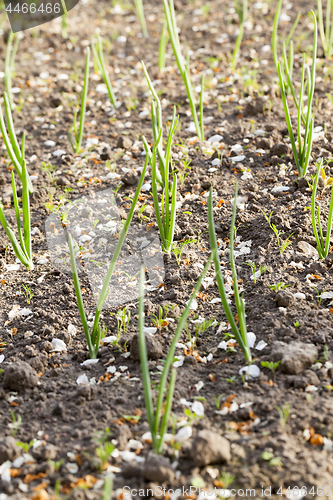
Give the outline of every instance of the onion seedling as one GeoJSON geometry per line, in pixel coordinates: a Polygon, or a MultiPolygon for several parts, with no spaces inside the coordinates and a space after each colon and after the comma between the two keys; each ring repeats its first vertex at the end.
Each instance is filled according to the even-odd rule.
{"type": "Polygon", "coordinates": [[[319,31],[324,51],[326,57],[331,57],[333,53],[333,24],[332,20],[333,6],[333,0],[327,0],[326,9],[326,19],[325,28],[324,25],[322,4],[322,0],[317,0],[318,14],[318,19],[319,31]]]}
{"type": "Polygon", "coordinates": [[[286,74],[289,88],[293,88],[291,76],[286,58],[285,43],[283,46],[283,51],[284,59],[282,63],[278,62],[278,71],[279,81],[282,99],[289,136],[291,142],[294,159],[297,167],[298,173],[301,178],[306,176],[312,148],[313,137],[314,119],[312,111],[312,107],[315,85],[316,60],[317,48],[317,23],[315,13],[311,11],[314,23],[314,35],[313,46],[312,65],[311,72],[305,61],[305,54],[303,54],[303,60],[301,82],[299,100],[294,96],[294,100],[297,110],[298,119],[297,120],[297,146],[293,131],[290,113],[287,100],[286,89],[282,72],[284,67],[286,74]],[[307,97],[306,106],[303,105],[305,98],[304,94],[307,86],[307,97]],[[302,121],[304,125],[304,137],[302,137],[302,121]],[[307,80],[305,84],[305,70],[307,74],[307,80]]]}
{"type": "Polygon", "coordinates": [[[95,61],[104,81],[106,85],[109,97],[112,104],[116,109],[117,105],[116,99],[110,79],[105,64],[103,49],[103,43],[101,38],[99,34],[97,34],[97,41],[96,45],[92,40],[91,46],[92,44],[92,49],[95,61]]]}
{"type": "Polygon", "coordinates": [[[22,168],[22,196],[23,228],[23,233],[22,230],[20,215],[21,210],[19,209],[14,173],[12,171],[12,185],[14,205],[18,233],[20,243],[18,242],[14,233],[9,226],[5,216],[2,204],[0,202],[0,221],[11,243],[16,256],[20,261],[24,265],[31,271],[34,267],[32,259],[31,238],[30,204],[29,196],[28,179],[29,178],[26,167],[25,161],[23,159],[22,168]]]}
{"type": "Polygon", "coordinates": [[[159,47],[158,67],[160,72],[164,69],[165,65],[166,53],[166,49],[169,38],[167,27],[167,22],[166,19],[163,23],[160,40],[159,47]]]}
{"type": "Polygon", "coordinates": [[[162,118],[162,114],[160,102],[143,63],[142,62],[147,81],[154,98],[151,105],[153,132],[155,142],[152,151],[150,149],[145,137],[141,136],[145,148],[146,154],[152,169],[152,182],[153,202],[158,226],[162,242],[162,250],[166,253],[170,253],[172,248],[174,235],[176,214],[177,176],[178,175],[174,174],[171,187],[169,182],[170,164],[172,142],[179,118],[176,114],[176,110],[174,106],[173,116],[168,135],[165,154],[161,145],[163,131],[162,118]],[[162,187],[161,214],[160,211],[160,206],[158,198],[158,189],[157,182],[159,181],[162,187]],[[156,163],[157,155],[159,160],[160,172],[158,171],[156,163]],[[171,194],[171,207],[170,204],[170,192],[171,194]]]}
{"type": "Polygon", "coordinates": [[[320,203],[318,203],[318,211],[316,217],[316,197],[317,189],[319,178],[323,164],[323,160],[322,158],[317,166],[317,173],[315,177],[314,182],[312,193],[311,206],[311,214],[313,230],[315,238],[316,238],[318,255],[321,259],[325,259],[329,253],[330,245],[330,240],[332,227],[333,213],[333,190],[332,188],[331,199],[329,209],[328,222],[326,238],[324,240],[323,233],[320,218],[320,203]],[[318,230],[317,227],[317,222],[318,224],[318,230]]]}
{"type": "Polygon", "coordinates": [[[235,9],[239,19],[239,32],[236,41],[235,46],[232,57],[231,67],[234,71],[235,67],[237,58],[239,52],[243,37],[244,29],[244,23],[246,22],[248,5],[247,0],[242,0],[242,4],[241,6],[239,0],[234,0],[235,5],[235,9]]]}
{"type": "Polygon", "coordinates": [[[101,338],[101,328],[99,322],[102,308],[107,298],[109,291],[109,284],[126,236],[134,213],[147,168],[147,158],[144,167],[133,200],[129,213],[125,222],[112,258],[109,268],[107,272],[97,304],[92,331],[91,335],[90,333],[87,318],[82,297],[81,289],[78,275],[74,250],[72,239],[70,234],[68,232],[68,240],[70,253],[72,273],[73,277],[76,296],[81,320],[85,336],[87,341],[90,357],[92,359],[96,359],[98,354],[101,338]]]}
{"type": "MultiPolygon", "coordinates": [[[[200,119],[200,125],[197,114],[193,89],[190,77],[189,54],[187,51],[186,63],[181,51],[181,47],[178,32],[173,0],[163,0],[169,35],[174,54],[180,73],[185,85],[193,119],[199,140],[204,141],[203,126],[203,114],[201,108],[200,119]]],[[[201,95],[200,100],[202,104],[203,86],[201,84],[201,95]]]]}
{"type": "Polygon", "coordinates": [[[68,37],[67,29],[68,25],[67,21],[68,17],[68,13],[67,8],[65,1],[66,0],[61,0],[61,2],[64,13],[61,17],[61,29],[62,37],[65,39],[69,38],[68,37]]]}
{"type": "MultiPolygon", "coordinates": [[[[1,104],[0,107],[0,128],[4,144],[10,159],[22,183],[23,183],[23,166],[25,154],[25,135],[23,132],[22,138],[21,149],[19,146],[14,126],[11,110],[10,102],[8,94],[5,92],[3,97],[4,99],[4,105],[7,124],[7,129],[6,127],[3,114],[1,104]],[[8,133],[6,132],[8,127],[8,133]]],[[[32,184],[30,178],[27,173],[27,180],[28,188],[30,195],[33,191],[32,184]]]]}
{"type": "Polygon", "coordinates": [[[134,0],[135,5],[140,22],[142,30],[144,37],[148,37],[148,33],[145,19],[144,12],[143,4],[142,0],[134,0]]]}
{"type": "Polygon", "coordinates": [[[148,423],[152,437],[152,442],[154,451],[159,454],[162,452],[163,444],[168,425],[168,422],[171,410],[176,378],[176,369],[172,369],[167,392],[165,396],[168,376],[174,359],[174,355],[176,347],[190,311],[192,303],[200,289],[202,282],[210,266],[211,261],[210,257],[199,279],[188,303],[179,320],[175,334],[170,346],[166,359],[165,359],[158,389],[156,408],[154,408],[146,345],[146,339],[144,331],[144,281],[145,277],[144,266],[141,266],[139,300],[139,320],[138,324],[139,330],[139,348],[146,410],[148,423]]]}
{"type": "Polygon", "coordinates": [[[80,122],[78,127],[77,120],[78,104],[76,105],[73,119],[73,123],[68,132],[68,138],[74,152],[79,154],[81,147],[83,136],[86,107],[88,90],[89,80],[89,70],[90,54],[90,50],[88,46],[87,49],[86,60],[84,76],[84,81],[81,100],[80,115],[80,122]],[[72,130],[74,132],[74,136],[75,142],[73,143],[71,134],[72,130]]]}
{"type": "Polygon", "coordinates": [[[217,244],[213,212],[213,202],[212,187],[210,188],[210,192],[208,200],[208,210],[209,232],[210,241],[215,269],[217,283],[222,304],[224,310],[236,340],[241,348],[245,359],[247,362],[251,362],[252,358],[248,343],[245,313],[245,307],[243,297],[240,297],[239,293],[237,275],[233,251],[235,222],[236,214],[237,186],[236,184],[230,235],[230,261],[232,272],[233,286],[236,306],[239,322],[239,329],[229,304],[225,288],[220,263],[217,244]]]}
{"type": "MultiPolygon", "coordinates": [[[[283,0],[278,0],[278,3],[274,19],[272,37],[272,47],[273,59],[276,70],[278,73],[278,55],[277,51],[278,41],[278,26],[281,9],[283,0]]],[[[288,48],[288,66],[291,79],[292,80],[293,65],[294,53],[293,47],[293,43],[291,39],[300,19],[301,13],[299,12],[293,25],[285,41],[285,47],[288,48]]],[[[284,84],[288,86],[288,83],[284,76],[284,84]]],[[[289,90],[293,93],[293,87],[289,90]]]]}
{"type": "Polygon", "coordinates": [[[19,40],[20,39],[18,34],[14,33],[10,30],[6,46],[6,50],[4,66],[4,70],[5,76],[4,75],[5,90],[8,95],[11,109],[14,109],[15,106],[13,101],[12,86],[12,75],[14,67],[14,63],[16,54],[18,48],[19,40]],[[15,40],[14,47],[13,44],[14,39],[15,40]]]}

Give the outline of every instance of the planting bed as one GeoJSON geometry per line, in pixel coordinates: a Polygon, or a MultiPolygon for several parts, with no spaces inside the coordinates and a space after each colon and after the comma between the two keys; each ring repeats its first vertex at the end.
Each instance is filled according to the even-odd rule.
{"type": "MultiPolygon", "coordinates": [[[[228,65],[236,37],[237,19],[228,2],[175,2],[182,46],[190,48],[193,87],[200,86],[201,76],[205,73],[204,112],[205,142],[196,141],[185,90],[168,44],[165,71],[158,72],[158,47],[164,8],[158,0],[144,3],[149,37],[143,39],[136,12],[130,3],[83,2],[69,14],[69,40],[62,39],[58,20],[22,34],[17,55],[12,86],[21,90],[13,96],[19,108],[12,113],[17,132],[26,130],[26,160],[34,188],[31,198],[34,269],[28,272],[22,264],[16,269],[16,259],[4,231],[0,229],[0,449],[0,500],[67,498],[74,500],[102,498],[105,476],[113,475],[113,498],[125,498],[123,488],[141,490],[141,496],[164,498],[158,486],[182,490],[174,498],[205,498],[204,487],[221,498],[230,496],[264,498],[333,498],[333,317],[332,252],[325,261],[317,259],[310,212],[311,190],[307,181],[298,177],[291,150],[270,47],[275,4],[262,2],[249,5],[249,16],[236,70],[232,73],[228,65]],[[143,59],[162,104],[164,121],[169,123],[176,104],[180,125],[176,133],[173,164],[180,172],[175,241],[195,240],[184,246],[179,265],[173,253],[163,256],[164,277],[162,286],[150,288],[145,299],[145,326],[153,328],[159,305],[168,311],[163,325],[149,336],[149,368],[152,380],[157,381],[180,315],[210,254],[207,211],[208,189],[213,186],[214,217],[228,297],[233,303],[228,249],[235,180],[239,186],[235,253],[239,284],[244,293],[248,331],[254,333],[251,370],[255,377],[243,377],[239,371],[246,365],[240,348],[232,343],[211,265],[187,322],[192,338],[204,319],[215,321],[198,335],[196,346],[188,347],[188,334],[184,329],[177,352],[177,376],[169,434],[175,433],[191,417],[192,434],[177,447],[168,438],[161,457],[151,455],[137,343],[138,321],[138,268],[116,291],[120,306],[102,309],[108,336],[117,336],[117,321],[114,313],[127,304],[131,316],[126,333],[123,328],[118,345],[103,344],[96,364],[81,364],[89,358],[79,314],[71,274],[51,265],[52,250],[45,235],[50,214],[65,196],[68,201],[91,197],[82,218],[96,219],[94,198],[101,190],[120,187],[115,196],[120,218],[125,219],[144,163],[142,133],[151,144],[150,95],[141,65],[143,59]],[[85,157],[73,155],[67,136],[82,83],[86,48],[97,29],[103,38],[110,77],[121,106],[114,112],[99,76],[91,66],[84,139],[85,157]],[[114,440],[115,449],[106,464],[98,458],[99,439],[114,440]],[[262,212],[271,216],[284,241],[290,235],[290,245],[280,254],[276,238],[262,212]],[[246,260],[266,269],[255,281],[246,260]],[[53,179],[41,169],[42,161],[56,166],[53,179]],[[28,305],[26,294],[24,284],[33,295],[28,305]],[[15,443],[31,443],[24,450],[15,443]],[[260,363],[272,361],[271,370],[260,363]],[[300,496],[290,495],[302,488],[300,496]]],[[[325,57],[319,43],[315,97],[315,139],[307,180],[315,171],[314,161],[332,157],[332,63],[325,57]]],[[[312,51],[311,2],[284,3],[279,28],[281,40],[289,31],[298,10],[303,14],[294,36],[295,54],[312,51]]],[[[139,262],[138,247],[132,241],[157,231],[148,171],[138,207],[147,206],[135,214],[126,247],[134,263],[139,262]]],[[[9,222],[14,222],[10,164],[6,154],[0,156],[0,194],[9,222]]],[[[94,316],[95,305],[91,281],[83,274],[79,275],[86,310],[94,316]]],[[[321,198],[322,218],[327,222],[330,191],[322,181],[316,195],[321,198]]],[[[295,57],[295,79],[299,77],[301,58],[295,57]]],[[[5,56],[6,20],[0,58],[5,56]]],[[[326,175],[333,174],[333,167],[327,167],[326,175]]]]}

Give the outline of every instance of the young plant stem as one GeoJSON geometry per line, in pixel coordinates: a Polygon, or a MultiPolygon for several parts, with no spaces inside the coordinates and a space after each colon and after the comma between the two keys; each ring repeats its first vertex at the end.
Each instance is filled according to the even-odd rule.
{"type": "Polygon", "coordinates": [[[159,46],[159,52],[158,63],[159,71],[161,72],[165,68],[166,50],[167,45],[169,38],[167,27],[167,22],[168,21],[164,20],[162,28],[159,46]]]}
{"type": "Polygon", "coordinates": [[[7,235],[11,242],[15,254],[22,264],[30,270],[34,269],[32,258],[31,235],[30,207],[28,181],[28,175],[25,162],[23,160],[22,169],[22,201],[23,223],[23,235],[21,224],[20,213],[17,196],[14,172],[12,172],[12,181],[13,197],[16,220],[20,243],[19,244],[14,233],[9,226],[4,213],[2,204],[0,202],[0,221],[7,235]]]}
{"type": "Polygon", "coordinates": [[[204,137],[199,123],[195,102],[193,89],[190,77],[189,58],[187,53],[187,62],[185,63],[182,53],[179,39],[173,0],[163,0],[167,24],[171,43],[178,68],[185,85],[190,105],[193,120],[199,140],[203,141],[204,137]]]}
{"type": "Polygon", "coordinates": [[[99,34],[97,36],[97,49],[94,42],[92,40],[92,48],[94,59],[100,72],[105,83],[107,88],[109,97],[112,104],[116,109],[117,103],[113,88],[110,80],[108,72],[106,68],[105,63],[103,49],[103,43],[101,38],[99,34]]]}
{"type": "Polygon", "coordinates": [[[68,137],[73,150],[75,153],[79,153],[81,149],[82,142],[84,129],[85,116],[89,82],[89,70],[90,54],[90,50],[88,46],[87,49],[86,60],[84,76],[84,81],[81,100],[80,115],[80,119],[79,128],[77,128],[77,105],[74,112],[73,124],[70,128],[68,133],[68,137]],[[74,145],[71,137],[71,133],[72,129],[74,133],[75,143],[74,145]]]}
{"type": "Polygon", "coordinates": [[[237,185],[235,191],[233,212],[230,236],[230,260],[232,271],[234,292],[237,312],[240,326],[240,331],[238,328],[229,304],[224,285],[224,282],[221,269],[217,243],[213,213],[213,201],[212,188],[210,188],[210,192],[208,200],[208,210],[209,232],[210,241],[212,252],[212,256],[215,268],[216,278],[220,296],[223,308],[228,320],[235,338],[242,350],[244,357],[247,362],[251,362],[252,359],[250,350],[248,346],[248,341],[246,333],[246,326],[244,302],[242,298],[240,297],[237,282],[237,276],[232,246],[234,239],[234,232],[236,211],[237,185]]]}
{"type": "Polygon", "coordinates": [[[327,0],[326,9],[326,18],[325,29],[324,26],[323,13],[322,4],[322,0],[317,0],[318,16],[318,23],[319,31],[324,51],[326,57],[330,58],[332,56],[333,48],[333,24],[332,20],[333,6],[333,0],[327,0]]]}
{"type": "Polygon", "coordinates": [[[101,312],[109,292],[109,284],[126,236],[134,213],[147,168],[148,159],[146,159],[145,163],[132,203],[130,210],[120,235],[105,278],[96,308],[92,333],[90,334],[81,293],[80,285],[76,266],[74,250],[70,233],[68,236],[69,247],[70,251],[72,272],[81,320],[84,331],[87,341],[90,357],[92,359],[96,359],[98,354],[99,347],[101,336],[101,329],[99,323],[101,312]]]}
{"type": "Polygon", "coordinates": [[[148,37],[148,32],[145,19],[143,4],[142,0],[134,0],[137,11],[141,26],[144,37],[148,37]]]}
{"type": "Polygon", "coordinates": [[[332,228],[333,214],[333,190],[332,188],[331,199],[329,209],[328,224],[327,229],[326,240],[324,240],[320,218],[320,202],[318,205],[317,221],[316,221],[316,215],[315,211],[316,201],[317,188],[320,174],[323,167],[323,160],[322,158],[317,166],[317,173],[315,177],[314,182],[312,193],[311,208],[311,214],[313,230],[315,238],[316,238],[318,255],[321,259],[325,259],[327,257],[330,247],[330,240],[332,228]],[[317,222],[318,223],[319,235],[317,228],[317,222]]]}
{"type": "MultiPolygon", "coordinates": [[[[1,105],[0,106],[0,128],[2,136],[7,152],[12,163],[22,183],[23,181],[23,174],[22,167],[24,162],[25,144],[25,135],[23,132],[22,139],[22,143],[20,149],[17,139],[13,121],[12,116],[10,101],[8,94],[5,91],[4,96],[4,102],[5,112],[8,130],[8,134],[7,131],[1,105]]],[[[27,181],[28,185],[29,193],[33,192],[32,184],[29,175],[27,181]]]]}
{"type": "Polygon", "coordinates": [[[210,257],[198,281],[189,301],[180,318],[164,364],[160,380],[156,405],[156,410],[154,411],[147,355],[145,334],[144,333],[144,281],[145,275],[144,270],[144,266],[141,267],[139,301],[139,349],[144,391],[145,403],[147,414],[147,419],[152,436],[153,448],[155,452],[159,454],[162,452],[164,439],[171,410],[176,377],[176,370],[172,368],[167,393],[165,397],[168,376],[174,359],[174,355],[176,347],[190,311],[192,302],[195,298],[200,289],[202,282],[210,266],[212,258],[210,257]],[[162,418],[162,408],[165,399],[164,413],[162,418]]]}
{"type": "Polygon", "coordinates": [[[238,1],[239,0],[235,0],[236,11],[238,15],[239,19],[239,33],[236,40],[235,47],[233,53],[231,65],[232,70],[234,70],[236,65],[237,58],[241,45],[243,37],[244,29],[244,23],[246,22],[248,5],[246,0],[242,0],[242,7],[239,6],[238,1]]]}

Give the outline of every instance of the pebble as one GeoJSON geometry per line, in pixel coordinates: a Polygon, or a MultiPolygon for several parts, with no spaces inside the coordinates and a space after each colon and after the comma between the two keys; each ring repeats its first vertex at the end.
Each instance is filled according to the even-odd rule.
{"type": "Polygon", "coordinates": [[[205,429],[200,431],[199,431],[193,440],[190,453],[192,459],[197,466],[201,467],[213,464],[217,464],[227,462],[231,459],[230,446],[230,442],[225,438],[210,430],[205,429]]]}
{"type": "Polygon", "coordinates": [[[271,360],[275,362],[280,360],[281,362],[280,367],[282,372],[289,374],[298,374],[310,367],[318,356],[318,348],[313,344],[307,344],[300,342],[292,342],[288,344],[280,341],[275,341],[272,346],[271,360]]]}
{"type": "Polygon", "coordinates": [[[4,386],[15,391],[19,391],[36,386],[38,383],[38,379],[36,371],[27,363],[23,361],[19,361],[8,366],[4,370],[4,375],[3,382],[4,386]]]}
{"type": "Polygon", "coordinates": [[[298,249],[307,256],[312,257],[318,258],[318,253],[316,249],[311,245],[305,241],[299,241],[297,244],[298,249]]]}
{"type": "Polygon", "coordinates": [[[154,453],[150,453],[147,457],[144,466],[143,475],[144,479],[149,481],[153,481],[159,484],[166,482],[171,483],[174,481],[175,475],[174,471],[172,470],[170,461],[168,458],[161,455],[157,455],[154,453]]]}
{"type": "MultiPolygon", "coordinates": [[[[163,353],[163,348],[159,341],[155,338],[148,334],[146,337],[147,355],[149,360],[156,360],[162,357],[163,353]]],[[[140,361],[139,346],[139,338],[137,333],[132,338],[130,344],[130,348],[131,358],[136,361],[140,361]]]]}
{"type": "Polygon", "coordinates": [[[293,305],[295,300],[294,296],[290,291],[286,290],[282,290],[277,293],[276,297],[278,305],[278,306],[283,307],[289,307],[293,305]]]}

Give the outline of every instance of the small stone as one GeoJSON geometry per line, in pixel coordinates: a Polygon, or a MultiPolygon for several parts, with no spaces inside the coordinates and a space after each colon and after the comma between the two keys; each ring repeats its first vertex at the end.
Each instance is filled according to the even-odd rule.
{"type": "Polygon", "coordinates": [[[211,464],[215,464],[227,462],[231,459],[230,448],[230,443],[227,439],[212,431],[206,429],[198,432],[194,439],[193,439],[191,451],[191,457],[197,466],[202,467],[211,464]]]}
{"type": "Polygon", "coordinates": [[[131,148],[132,147],[132,143],[131,139],[127,136],[121,135],[123,136],[120,136],[117,142],[117,148],[126,149],[126,150],[131,148]]]}
{"type": "Polygon", "coordinates": [[[243,112],[243,116],[246,117],[250,116],[254,116],[260,113],[264,113],[264,106],[265,102],[262,98],[258,98],[252,102],[248,102],[243,112]]]}
{"type": "Polygon", "coordinates": [[[68,178],[64,176],[62,176],[58,178],[57,181],[56,180],[58,186],[70,186],[71,184],[68,178]]]}
{"type": "Polygon", "coordinates": [[[126,186],[132,186],[137,184],[138,182],[138,177],[136,173],[134,172],[129,172],[125,174],[121,180],[126,186]]]}
{"type": "MultiPolygon", "coordinates": [[[[163,350],[162,346],[159,341],[149,334],[146,334],[146,338],[147,354],[149,360],[157,360],[163,356],[163,350]]],[[[130,346],[131,358],[136,361],[140,361],[139,346],[139,340],[138,334],[135,334],[131,340],[130,346]]]]}
{"type": "Polygon", "coordinates": [[[62,103],[61,99],[57,98],[51,98],[50,102],[51,106],[51,107],[55,108],[59,107],[62,103]]]}
{"type": "Polygon", "coordinates": [[[271,155],[280,157],[283,155],[287,155],[289,151],[289,149],[287,145],[281,142],[274,145],[271,150],[271,155]]]}
{"type": "Polygon", "coordinates": [[[318,261],[319,262],[312,262],[309,269],[310,269],[310,272],[316,274],[323,274],[328,271],[327,270],[326,267],[323,263],[318,261]]]}
{"type": "Polygon", "coordinates": [[[133,438],[133,434],[128,425],[124,424],[119,429],[119,433],[116,438],[118,442],[117,448],[122,451],[128,449],[128,441],[133,438]]]}
{"type": "Polygon", "coordinates": [[[47,341],[44,341],[41,345],[41,350],[46,351],[44,352],[50,353],[53,349],[54,348],[51,342],[47,341]]]}
{"type": "Polygon", "coordinates": [[[100,157],[102,161],[105,161],[111,159],[111,148],[108,146],[104,146],[100,153],[100,157]]]}
{"type": "Polygon", "coordinates": [[[278,292],[276,296],[277,302],[280,307],[289,307],[294,304],[295,299],[293,294],[289,291],[285,290],[282,290],[278,292]]]}
{"type": "Polygon", "coordinates": [[[19,391],[36,386],[38,383],[38,379],[36,371],[27,363],[22,361],[20,362],[13,363],[4,369],[4,378],[3,382],[5,387],[11,389],[15,391],[19,391]]]}
{"type": "Polygon", "coordinates": [[[55,446],[51,444],[47,444],[42,446],[38,449],[40,455],[43,460],[54,460],[56,457],[58,452],[58,448],[55,446]]]}
{"type": "Polygon", "coordinates": [[[17,457],[21,455],[22,450],[19,446],[15,445],[17,440],[10,436],[9,436],[2,438],[0,441],[0,465],[7,461],[8,460],[12,461],[16,459],[17,457]]]}
{"type": "Polygon", "coordinates": [[[264,137],[266,138],[261,138],[257,143],[258,148],[261,148],[265,150],[269,150],[272,146],[273,145],[273,141],[271,139],[264,137]]]}
{"type": "Polygon", "coordinates": [[[305,241],[299,241],[297,244],[299,250],[306,255],[310,257],[318,257],[318,253],[316,249],[311,245],[305,241]]]}
{"type": "Polygon", "coordinates": [[[150,453],[147,457],[144,465],[143,476],[146,480],[155,482],[161,484],[165,482],[172,483],[175,477],[174,471],[172,470],[170,461],[168,458],[161,455],[157,455],[154,453],[150,453]]]}
{"type": "Polygon", "coordinates": [[[308,188],[308,183],[305,177],[301,177],[303,178],[299,179],[298,184],[298,188],[301,189],[308,188]]]}
{"type": "Polygon", "coordinates": [[[65,283],[63,286],[62,291],[65,295],[69,295],[71,292],[71,288],[69,284],[65,283]]]}
{"type": "Polygon", "coordinates": [[[310,367],[318,356],[318,348],[313,344],[307,344],[300,342],[292,342],[288,344],[280,341],[277,341],[272,344],[271,359],[275,362],[281,360],[280,368],[282,372],[293,375],[301,373],[304,370],[310,367]]]}

